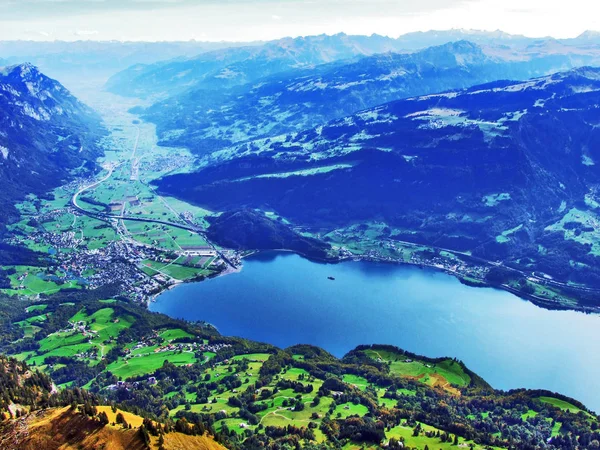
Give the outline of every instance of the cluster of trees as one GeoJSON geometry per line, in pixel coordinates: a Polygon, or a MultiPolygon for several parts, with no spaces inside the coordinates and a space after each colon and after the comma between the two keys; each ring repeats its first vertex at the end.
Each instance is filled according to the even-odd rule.
{"type": "Polygon", "coordinates": [[[9,406],[13,404],[19,404],[34,409],[45,406],[49,404],[49,399],[52,388],[52,380],[46,375],[36,372],[29,372],[27,365],[14,359],[0,356],[0,414],[5,414],[12,416],[9,406]]]}
{"type": "MultiPolygon", "coordinates": [[[[561,422],[564,431],[580,438],[589,448],[598,437],[598,424],[583,413],[579,415],[567,413],[539,402],[536,397],[555,394],[533,391],[496,392],[458,361],[471,378],[471,384],[457,396],[393,375],[387,363],[366,357],[365,349],[394,351],[401,357],[418,357],[391,346],[361,346],[341,360],[318,348],[307,346],[296,346],[286,351],[236,338],[221,337],[212,330],[151,314],[134,305],[118,302],[111,305],[118,315],[126,314],[133,319],[136,333],[148,333],[169,326],[185,329],[199,338],[232,344],[206,363],[180,367],[168,362],[154,372],[157,384],[147,382],[148,375],[131,379],[126,389],[104,390],[105,386],[116,383],[117,379],[100,365],[96,372],[89,372],[85,363],[68,358],[50,357],[44,362],[68,366],[54,370],[58,380],[74,379],[79,383],[94,375],[91,390],[67,389],[50,396],[52,383],[49,377],[32,371],[28,377],[21,376],[29,370],[23,363],[9,362],[0,374],[1,406],[10,404],[12,397],[25,398],[32,408],[72,404],[81,405],[83,413],[105,424],[107,418],[93,410],[95,406],[112,402],[120,408],[154,420],[146,423],[139,432],[142,436],[159,436],[170,431],[179,431],[187,434],[214,433],[214,422],[225,417],[221,414],[193,413],[184,407],[173,421],[168,411],[186,403],[186,394],[195,392],[199,402],[212,402],[221,393],[239,389],[249,366],[246,360],[234,360],[220,367],[227,373],[216,382],[206,370],[236,355],[247,353],[270,352],[271,356],[261,366],[256,383],[230,397],[229,404],[237,409],[233,415],[252,425],[256,425],[256,430],[222,430],[216,437],[230,449],[259,447],[269,449],[284,448],[289,445],[318,448],[308,442],[318,426],[331,442],[342,445],[349,441],[380,444],[386,431],[400,424],[407,424],[424,435],[418,424],[426,423],[440,430],[440,439],[453,440],[459,436],[483,445],[527,448],[529,442],[543,442],[549,438],[553,423],[561,422]],[[258,413],[271,405],[279,390],[291,389],[298,395],[286,401],[285,406],[297,411],[307,407],[302,396],[312,392],[315,379],[323,381],[310,406],[318,406],[326,396],[333,399],[326,413],[313,415],[305,427],[281,429],[261,426],[258,413]],[[365,417],[334,418],[335,406],[349,402],[366,406],[368,413],[365,417]],[[344,373],[366,378],[370,386],[362,390],[342,381],[344,373]],[[300,375],[297,380],[280,379],[279,375],[292,367],[304,369],[309,375],[300,375]],[[381,407],[376,388],[386,388],[385,397],[395,401],[394,407],[381,407]],[[520,417],[530,409],[539,414],[529,419],[520,417]],[[302,359],[294,359],[291,353],[302,355],[302,359]],[[406,396],[407,389],[415,393],[406,396]]],[[[106,304],[87,299],[82,305],[58,307],[50,300],[46,310],[52,312],[43,328],[42,335],[59,326],[83,306],[89,315],[106,304]]],[[[137,342],[142,334],[132,335],[125,330],[118,338],[117,349],[126,343],[137,342]]],[[[22,305],[18,311],[7,308],[10,321],[23,316],[22,305]]],[[[556,440],[567,446],[578,443],[578,438],[568,440],[561,434],[556,440]]],[[[129,427],[124,418],[117,416],[117,422],[129,427]]],[[[582,409],[583,405],[564,398],[582,409]]],[[[433,363],[440,360],[419,358],[433,363]]],[[[109,358],[119,357],[115,352],[109,358]]]]}

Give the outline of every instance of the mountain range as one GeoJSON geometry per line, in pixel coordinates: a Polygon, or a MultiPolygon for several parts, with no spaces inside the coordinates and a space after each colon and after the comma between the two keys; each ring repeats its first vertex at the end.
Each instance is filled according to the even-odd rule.
{"type": "Polygon", "coordinates": [[[556,55],[586,56],[591,51],[597,55],[600,42],[595,32],[586,32],[576,39],[532,38],[500,32],[490,32],[474,30],[449,30],[408,33],[396,39],[374,34],[370,36],[353,36],[342,33],[330,36],[326,35],[282,39],[254,45],[250,47],[233,44],[228,48],[213,51],[191,58],[185,56],[149,64],[135,64],[110,78],[105,87],[111,92],[127,96],[164,98],[192,88],[205,89],[218,89],[244,84],[266,76],[300,68],[310,68],[320,64],[363,56],[389,52],[409,53],[431,47],[464,40],[486,47],[492,47],[497,52],[507,55],[511,53],[533,57],[556,55]]]}
{"type": "Polygon", "coordinates": [[[392,228],[385,237],[465,251],[492,260],[505,260],[523,266],[535,263],[537,268],[565,281],[598,281],[598,247],[593,237],[598,228],[594,210],[598,207],[596,197],[600,179],[596,166],[600,159],[599,136],[600,68],[582,68],[524,81],[498,81],[461,90],[411,98],[381,105],[305,131],[254,141],[213,154],[211,164],[196,173],[168,176],[157,183],[161,192],[221,211],[241,207],[258,207],[282,215],[298,225],[335,228],[358,222],[381,220],[392,228]]]}
{"type": "MultiPolygon", "coordinates": [[[[59,80],[62,84],[69,85],[93,80],[101,85],[114,73],[125,69],[135,64],[149,64],[175,58],[190,58],[205,52],[243,44],[232,42],[200,42],[196,41],[178,42],[147,42],[85,41],[68,42],[60,41],[0,41],[0,57],[6,61],[3,65],[14,65],[26,62],[33,64],[41,70],[46,75],[59,80]]],[[[255,43],[245,43],[242,45],[251,45],[255,43]]]]}
{"type": "Polygon", "coordinates": [[[294,69],[312,68],[317,65],[362,55],[381,53],[399,49],[396,41],[390,38],[375,35],[370,37],[339,34],[332,36],[324,35],[282,39],[257,46],[236,47],[205,53],[190,59],[184,58],[147,65],[138,64],[111,77],[106,85],[107,90],[120,95],[142,97],[156,96],[163,97],[179,93],[193,87],[212,90],[218,90],[248,83],[260,78],[294,69]]]}
{"type": "Polygon", "coordinates": [[[264,78],[231,90],[209,91],[205,89],[191,89],[143,110],[143,118],[156,124],[162,145],[186,146],[199,155],[209,154],[216,149],[257,138],[304,130],[363,109],[402,98],[462,88],[499,79],[525,79],[554,72],[563,68],[600,62],[600,49],[586,56],[535,54],[516,54],[483,47],[467,41],[459,41],[409,54],[391,53],[378,54],[349,61],[338,61],[308,70],[297,70],[264,78]]]}

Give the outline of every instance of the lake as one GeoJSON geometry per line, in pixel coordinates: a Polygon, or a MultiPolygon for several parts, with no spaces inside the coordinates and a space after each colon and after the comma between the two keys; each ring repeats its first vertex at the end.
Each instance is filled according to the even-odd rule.
{"type": "Polygon", "coordinates": [[[413,267],[365,262],[346,262],[338,264],[315,263],[292,253],[268,252],[247,259],[241,272],[198,283],[184,284],[164,293],[150,306],[151,310],[187,320],[204,320],[216,326],[222,334],[271,343],[283,348],[298,343],[318,345],[339,357],[360,344],[391,344],[415,353],[432,357],[445,356],[457,357],[496,388],[543,388],[574,397],[596,411],[600,411],[600,390],[597,382],[600,371],[600,317],[571,311],[551,311],[540,308],[509,293],[495,289],[467,287],[447,274],[413,267]]]}

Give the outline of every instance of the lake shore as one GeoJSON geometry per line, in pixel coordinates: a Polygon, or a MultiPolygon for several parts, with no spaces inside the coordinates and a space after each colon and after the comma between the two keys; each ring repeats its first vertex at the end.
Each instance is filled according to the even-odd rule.
{"type": "Polygon", "coordinates": [[[205,283],[183,284],[167,292],[150,305],[149,310],[192,321],[201,320],[214,324],[225,336],[239,336],[261,342],[268,342],[283,348],[300,343],[316,345],[340,357],[356,345],[374,343],[392,344],[416,353],[434,356],[454,355],[497,388],[508,389],[520,387],[549,389],[567,393],[593,407],[600,405],[600,398],[590,400],[590,370],[600,366],[600,357],[580,359],[579,352],[568,352],[572,345],[591,347],[584,352],[588,356],[596,339],[600,339],[597,316],[573,311],[552,311],[541,308],[506,291],[488,288],[474,289],[441,271],[412,265],[351,261],[325,265],[309,261],[291,252],[261,252],[254,258],[245,259],[243,270],[235,277],[216,277],[205,283]],[[578,383],[561,384],[560,380],[575,372],[578,383]]]}
{"type": "Polygon", "coordinates": [[[315,258],[297,251],[286,249],[272,249],[270,250],[252,250],[240,256],[241,264],[235,267],[228,265],[223,271],[209,276],[201,280],[182,281],[170,286],[154,296],[148,301],[147,305],[156,300],[164,292],[183,284],[195,283],[240,272],[243,268],[243,261],[261,254],[276,253],[286,253],[295,254],[309,261],[321,264],[337,264],[350,261],[360,262],[359,261],[410,267],[425,268],[447,274],[457,279],[464,285],[475,288],[491,288],[505,291],[515,295],[524,300],[528,301],[541,308],[558,311],[575,311],[593,314],[600,314],[600,307],[589,307],[568,305],[532,294],[524,292],[506,284],[492,284],[482,279],[473,280],[465,277],[452,270],[433,263],[429,264],[425,261],[415,264],[410,262],[363,255],[356,255],[345,257],[333,257],[326,259],[315,258]]]}

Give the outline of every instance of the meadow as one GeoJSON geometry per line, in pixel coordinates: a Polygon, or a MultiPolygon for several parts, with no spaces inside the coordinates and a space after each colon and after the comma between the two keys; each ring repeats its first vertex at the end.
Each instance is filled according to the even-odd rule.
{"type": "Polygon", "coordinates": [[[467,387],[471,381],[470,377],[459,363],[451,359],[446,359],[441,361],[435,362],[421,360],[388,350],[377,349],[379,350],[367,350],[363,353],[376,360],[389,363],[391,373],[403,377],[414,379],[433,387],[438,386],[451,391],[455,390],[454,387],[467,387]]]}

